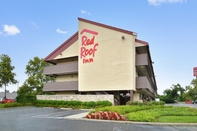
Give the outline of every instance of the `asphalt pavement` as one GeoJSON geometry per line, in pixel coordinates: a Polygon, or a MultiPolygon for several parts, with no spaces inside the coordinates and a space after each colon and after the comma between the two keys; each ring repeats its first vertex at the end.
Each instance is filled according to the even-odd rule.
{"type": "Polygon", "coordinates": [[[193,124],[189,123],[185,124],[181,124],[175,123],[177,124],[165,123],[152,123],[148,122],[148,123],[122,121],[100,120],[94,120],[82,118],[90,111],[88,110],[82,110],[60,109],[47,108],[25,107],[18,107],[16,108],[0,109],[0,131],[197,131],[197,124],[193,124]]]}

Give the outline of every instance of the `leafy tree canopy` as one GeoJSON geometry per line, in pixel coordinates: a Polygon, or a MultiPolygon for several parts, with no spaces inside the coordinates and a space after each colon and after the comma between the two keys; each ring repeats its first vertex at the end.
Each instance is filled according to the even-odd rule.
{"type": "Polygon", "coordinates": [[[177,85],[171,85],[173,86],[169,88],[171,89],[168,89],[164,90],[163,95],[164,93],[164,96],[160,96],[160,100],[162,98],[163,99],[174,100],[183,101],[184,99],[184,95],[183,95],[185,91],[186,90],[182,87],[181,86],[180,84],[175,84],[177,85]]]}
{"type": "Polygon", "coordinates": [[[6,86],[9,84],[15,84],[17,83],[17,79],[16,81],[15,78],[16,74],[14,73],[13,72],[13,71],[15,67],[11,65],[11,60],[9,56],[5,54],[2,54],[0,57],[0,85],[1,89],[4,84],[5,88],[5,98],[6,96],[6,86]]]}
{"type": "Polygon", "coordinates": [[[186,88],[187,91],[184,95],[186,99],[195,100],[197,100],[197,79],[193,79],[188,87],[187,85],[186,88]]]}
{"type": "Polygon", "coordinates": [[[42,91],[44,83],[48,82],[49,81],[54,81],[55,78],[43,75],[43,71],[45,66],[49,66],[50,64],[44,61],[44,59],[38,57],[34,57],[32,61],[31,59],[26,66],[26,70],[25,73],[27,74],[28,78],[20,88],[18,91],[19,94],[27,93],[32,94],[41,94],[44,92],[42,91]]]}

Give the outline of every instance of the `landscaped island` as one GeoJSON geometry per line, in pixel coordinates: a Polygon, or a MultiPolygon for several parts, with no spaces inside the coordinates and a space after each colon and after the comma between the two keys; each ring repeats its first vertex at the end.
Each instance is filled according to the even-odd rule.
{"type": "Polygon", "coordinates": [[[100,108],[98,108],[90,112],[86,117],[86,118],[91,119],[96,119],[115,120],[125,120],[139,122],[161,122],[180,123],[197,123],[197,110],[196,108],[186,107],[181,107],[165,106],[161,102],[160,104],[156,104],[156,102],[150,102],[146,104],[138,103],[129,105],[119,106],[111,106],[100,108]]]}
{"type": "Polygon", "coordinates": [[[113,106],[110,102],[106,101],[90,102],[72,101],[69,101],[41,100],[37,100],[32,103],[23,103],[25,102],[20,103],[14,102],[16,103],[10,103],[2,104],[1,103],[0,108],[6,108],[22,106],[29,106],[46,107],[63,108],[82,109],[92,109],[85,117],[85,118],[90,119],[113,120],[125,121],[146,122],[158,122],[179,123],[197,123],[197,110],[196,108],[188,107],[180,107],[166,106],[165,107],[164,102],[156,102],[154,101],[142,103],[138,102],[128,102],[127,105],[113,106]]]}

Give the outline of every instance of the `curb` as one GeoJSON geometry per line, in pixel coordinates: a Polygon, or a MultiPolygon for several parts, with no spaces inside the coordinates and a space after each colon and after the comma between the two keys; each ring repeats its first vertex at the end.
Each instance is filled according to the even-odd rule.
{"type": "Polygon", "coordinates": [[[48,107],[41,107],[43,108],[56,109],[69,110],[77,110],[90,111],[94,109],[79,109],[67,108],[60,108],[48,107]]]}
{"type": "Polygon", "coordinates": [[[94,119],[90,119],[84,118],[87,113],[88,115],[88,112],[84,112],[86,113],[82,113],[68,116],[62,118],[62,119],[77,120],[85,121],[100,122],[106,122],[113,123],[128,124],[133,124],[144,125],[148,125],[163,126],[197,126],[197,123],[168,123],[152,122],[142,122],[126,121],[110,120],[94,119]]]}
{"type": "Polygon", "coordinates": [[[62,119],[78,120],[85,121],[100,122],[107,122],[112,123],[127,124],[132,124],[143,125],[147,125],[162,126],[197,126],[197,123],[166,123],[150,122],[138,122],[128,121],[124,121],[108,120],[103,120],[95,119],[79,118],[63,117],[62,119]]]}
{"type": "MultiPolygon", "coordinates": [[[[83,110],[88,112],[82,113],[77,114],[64,117],[62,117],[62,119],[77,120],[85,121],[100,122],[118,123],[123,124],[131,124],[146,125],[164,126],[197,126],[197,123],[168,123],[152,122],[139,122],[129,121],[125,121],[109,120],[95,119],[91,119],[83,118],[93,109],[77,109],[78,110],[83,110]]],[[[69,108],[60,108],[58,109],[69,110],[75,110],[75,109],[69,108]]],[[[42,107],[45,108],[51,108],[49,107],[42,107]]]]}
{"type": "Polygon", "coordinates": [[[66,108],[60,108],[58,109],[69,110],[77,110],[90,111],[94,109],[78,109],[66,108]]]}

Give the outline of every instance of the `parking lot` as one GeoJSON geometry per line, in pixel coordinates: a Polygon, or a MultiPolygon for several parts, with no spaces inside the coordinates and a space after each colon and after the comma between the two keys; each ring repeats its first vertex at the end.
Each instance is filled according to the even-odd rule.
{"type": "Polygon", "coordinates": [[[166,105],[179,106],[183,106],[190,107],[197,108],[197,104],[189,104],[181,103],[178,103],[174,104],[166,104],[166,105]]]}
{"type": "Polygon", "coordinates": [[[79,110],[59,109],[47,108],[25,107],[18,107],[16,108],[0,109],[0,131],[138,131],[167,131],[165,130],[172,131],[195,131],[197,130],[197,126],[179,125],[164,126],[160,125],[150,125],[142,123],[136,123],[118,122],[104,121],[106,120],[97,121],[87,120],[69,119],[69,116],[72,116],[78,114],[85,113],[85,114],[89,111],[85,110],[79,110]]]}
{"type": "Polygon", "coordinates": [[[9,116],[14,118],[15,117],[24,117],[41,118],[48,118],[59,119],[63,119],[64,117],[72,115],[81,113],[85,112],[89,112],[86,110],[78,110],[62,109],[46,108],[27,107],[18,107],[20,108],[15,108],[1,109],[0,112],[0,116],[9,116]]]}

